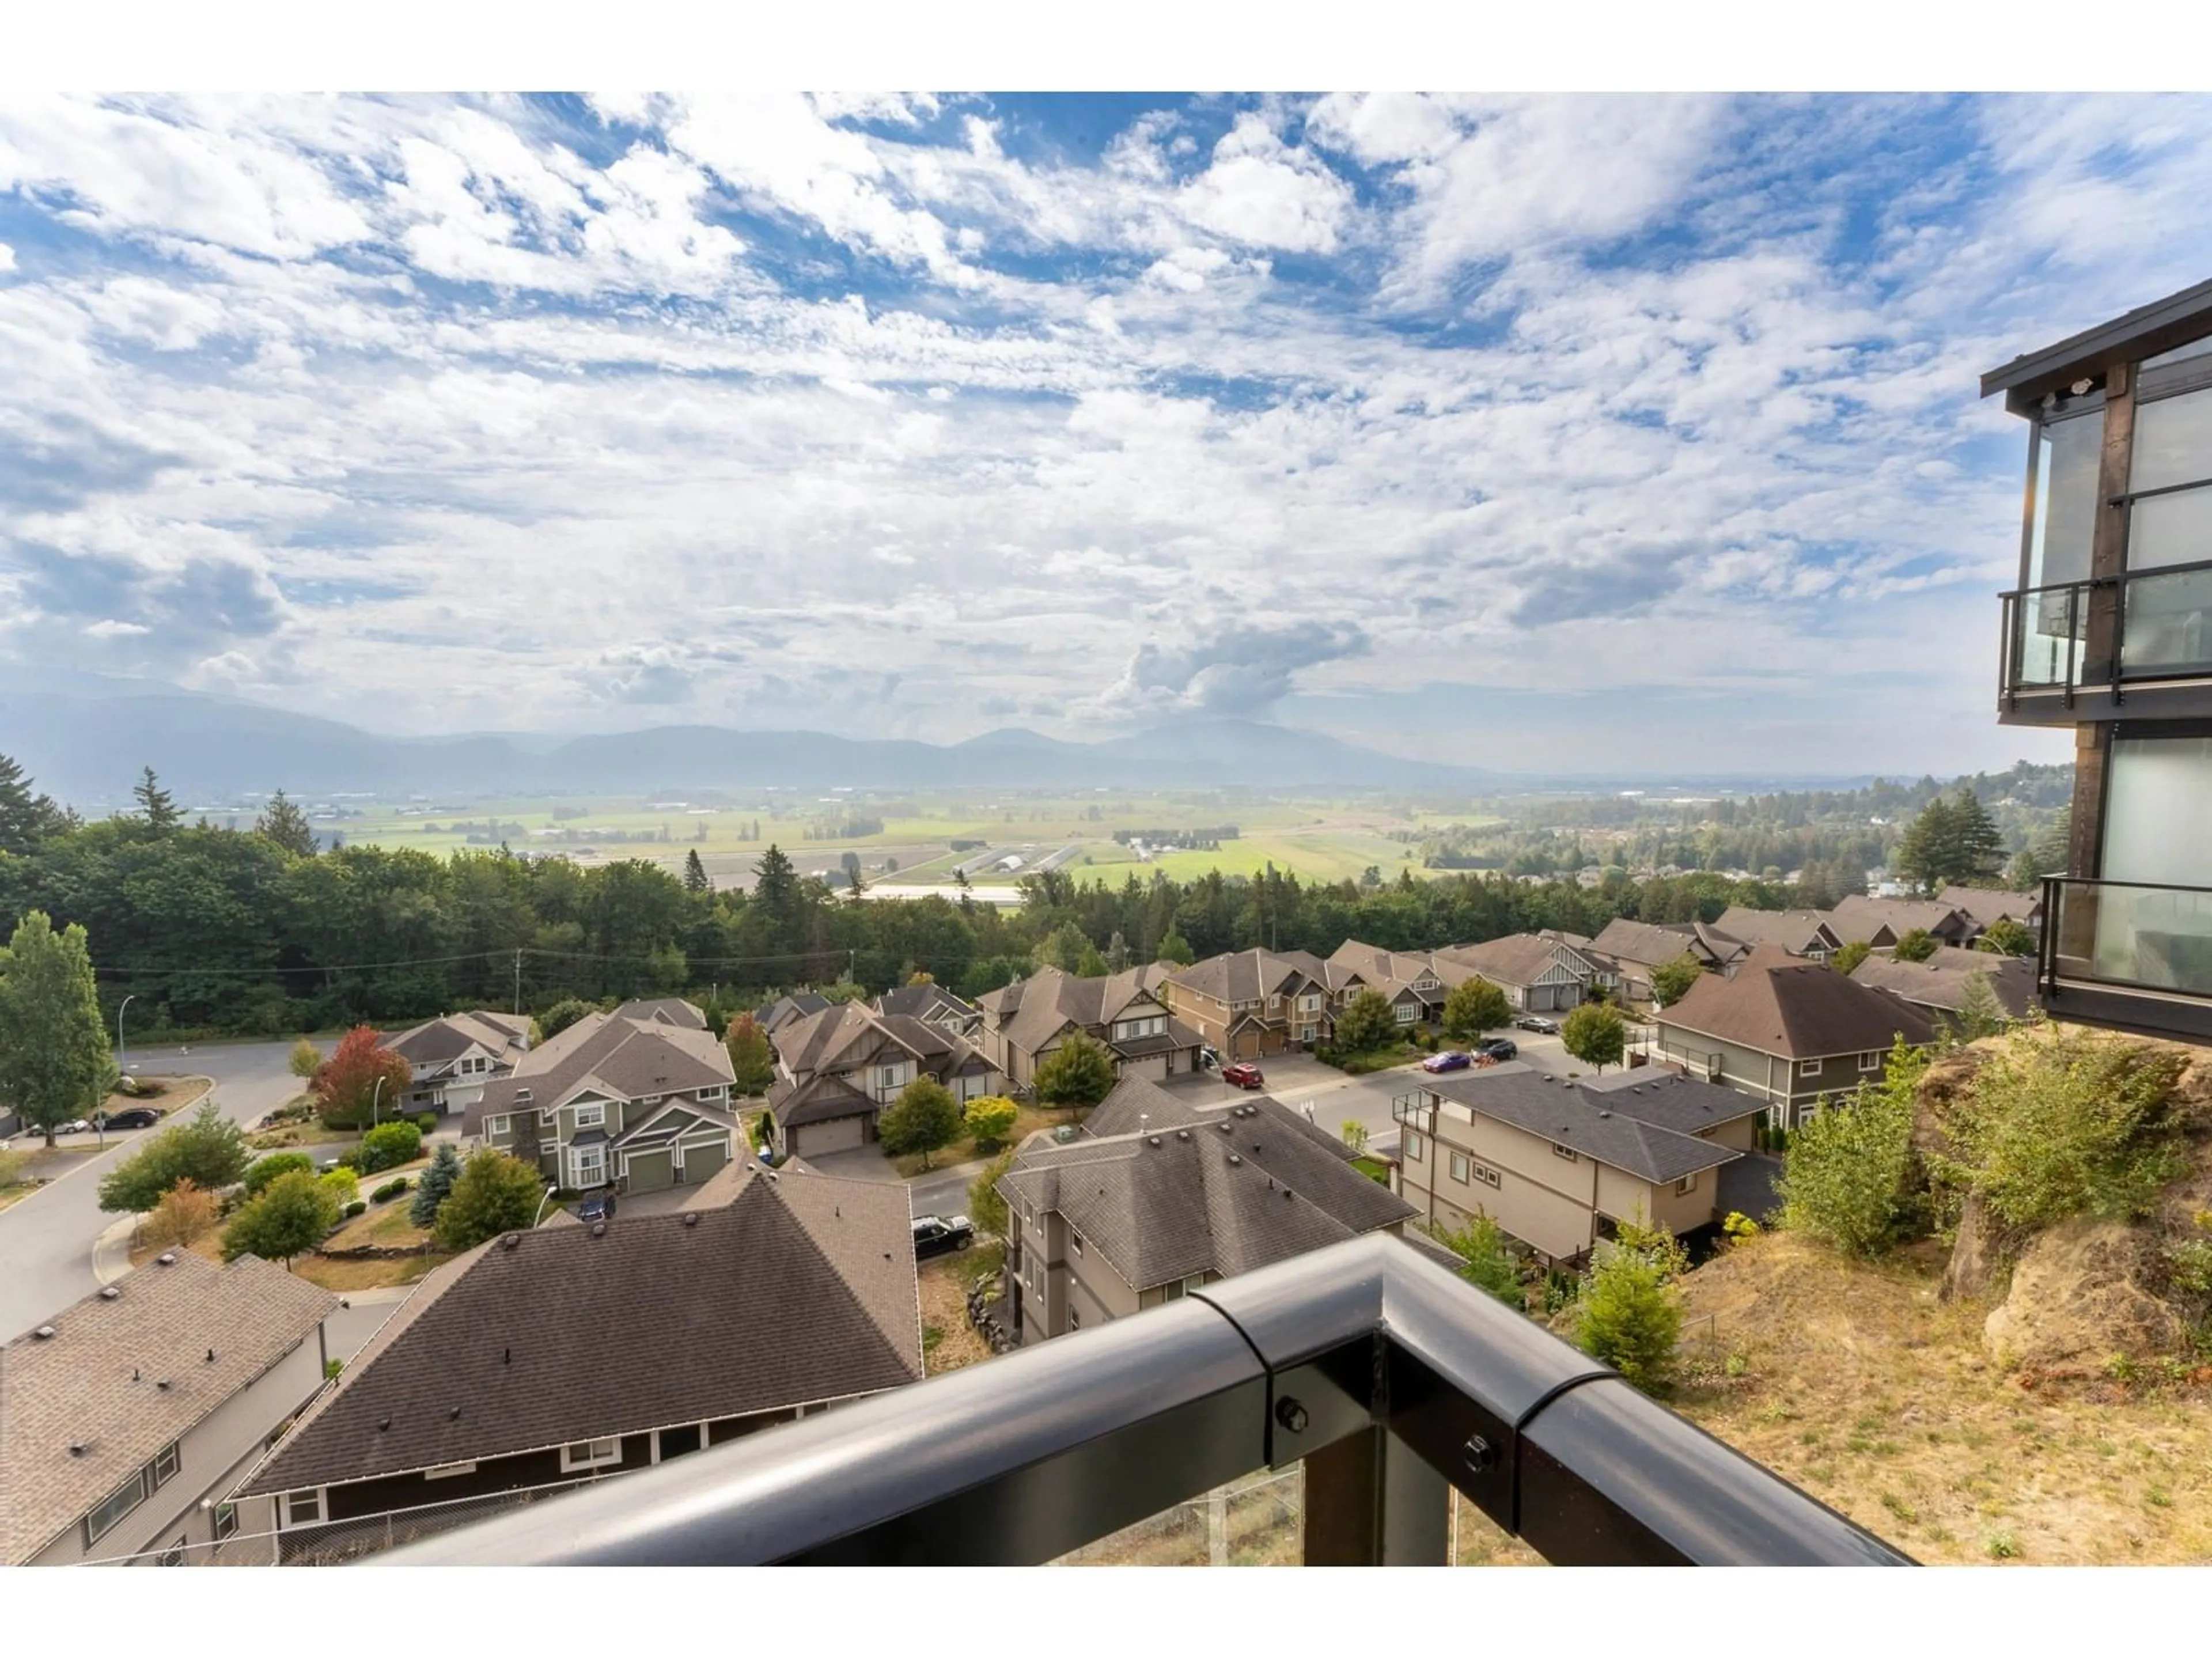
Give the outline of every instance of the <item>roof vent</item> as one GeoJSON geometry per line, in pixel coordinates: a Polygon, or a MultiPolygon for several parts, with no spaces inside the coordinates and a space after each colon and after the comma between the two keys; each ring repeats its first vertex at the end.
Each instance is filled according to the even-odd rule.
{"type": "Polygon", "coordinates": [[[1280,1189],[1284,1197],[1287,1200],[1294,1197],[1291,1189],[1285,1186],[1280,1189]]]}
{"type": "Polygon", "coordinates": [[[696,1227],[699,1218],[697,1212],[684,1212],[682,1224],[688,1228],[696,1227]]]}
{"type": "Polygon", "coordinates": [[[212,1364],[216,1361],[216,1356],[215,1349],[211,1347],[207,1350],[205,1359],[205,1363],[212,1364]]]}
{"type": "Polygon", "coordinates": [[[531,1102],[533,1097],[532,1090],[528,1088],[520,1088],[514,1092],[514,1099],[516,1103],[531,1102]]]}
{"type": "Polygon", "coordinates": [[[40,1340],[51,1340],[57,1334],[56,1328],[50,1324],[37,1327],[33,1334],[35,1339],[40,1340]]]}
{"type": "Polygon", "coordinates": [[[1192,1139],[1188,1129],[1178,1129],[1176,1133],[1178,1140],[1187,1142],[1192,1139]]]}
{"type": "Polygon", "coordinates": [[[173,1264],[177,1259],[176,1254],[173,1251],[165,1251],[156,1257],[156,1261],[159,1265],[167,1266],[173,1264]]]}
{"type": "Polygon", "coordinates": [[[100,1293],[101,1299],[111,1301],[117,1299],[121,1296],[120,1287],[111,1285],[102,1288],[100,1293]]]}
{"type": "Polygon", "coordinates": [[[458,1420],[461,1414],[461,1407],[455,1406],[449,1409],[448,1417],[449,1421],[458,1420]]]}
{"type": "Polygon", "coordinates": [[[503,1249],[511,1250],[518,1247],[520,1243],[520,1234],[511,1233],[505,1236],[501,1242],[503,1249]]]}
{"type": "Polygon", "coordinates": [[[1241,1166],[1243,1160],[1237,1154],[1232,1152],[1228,1155],[1228,1163],[1233,1166],[1241,1166]]]}
{"type": "Polygon", "coordinates": [[[1233,1132],[1233,1125],[1225,1121],[1217,1124],[1218,1128],[1224,1133],[1229,1133],[1233,1132]]]}
{"type": "Polygon", "coordinates": [[[378,1425],[380,1431],[388,1431],[390,1427],[392,1419],[388,1415],[380,1419],[378,1425]]]}
{"type": "Polygon", "coordinates": [[[1158,1147],[1163,1145],[1162,1137],[1156,1135],[1147,1137],[1147,1144],[1152,1146],[1158,1147]]]}
{"type": "Polygon", "coordinates": [[[170,1386],[170,1380],[167,1378],[157,1380],[156,1385],[157,1390],[167,1391],[170,1386]]]}
{"type": "Polygon", "coordinates": [[[88,1443],[82,1441],[70,1443],[69,1450],[71,1456],[83,1456],[88,1449],[88,1443]]]}
{"type": "Polygon", "coordinates": [[[1608,1110],[1601,1110],[1597,1115],[1601,1119],[1608,1119],[1613,1115],[1608,1110]]]}
{"type": "Polygon", "coordinates": [[[606,1231],[605,1222],[602,1221],[595,1221],[592,1226],[592,1236],[596,1237],[604,1236],[606,1231]]]}

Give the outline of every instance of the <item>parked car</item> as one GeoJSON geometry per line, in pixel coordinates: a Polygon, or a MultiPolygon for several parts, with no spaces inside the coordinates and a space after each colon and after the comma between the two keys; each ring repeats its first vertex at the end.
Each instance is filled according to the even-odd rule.
{"type": "Polygon", "coordinates": [[[1243,1062],[1236,1062],[1224,1066],[1220,1071],[1221,1081],[1247,1089],[1258,1089],[1263,1086],[1264,1079],[1261,1071],[1256,1065],[1243,1062]]]}
{"type": "Polygon", "coordinates": [[[1202,1045],[1200,1050],[1200,1060],[1203,1067],[1209,1070],[1218,1070],[1221,1063],[1217,1050],[1210,1045],[1202,1045]]]}
{"type": "Polygon", "coordinates": [[[1559,1023],[1548,1018],[1537,1015],[1525,1015],[1514,1019],[1515,1028],[1547,1035],[1556,1035],[1559,1030],[1559,1023]]]}
{"type": "Polygon", "coordinates": [[[160,1121],[161,1114],[154,1109],[140,1107],[127,1109],[106,1116],[103,1121],[105,1128],[111,1131],[149,1128],[160,1121]]]}
{"type": "Polygon", "coordinates": [[[969,1248],[974,1239],[973,1223],[964,1215],[945,1217],[933,1215],[915,1218],[912,1224],[915,1251],[917,1261],[969,1248]]]}
{"type": "Polygon", "coordinates": [[[94,1127],[90,1121],[80,1118],[53,1125],[53,1132],[58,1135],[90,1133],[94,1127]]]}
{"type": "Polygon", "coordinates": [[[579,1219],[585,1222],[602,1221],[613,1218],[617,1209],[617,1195],[612,1190],[602,1188],[586,1194],[576,1211],[579,1219]]]}
{"type": "Polygon", "coordinates": [[[1517,1046],[1512,1040],[1503,1037],[1494,1037],[1478,1043],[1473,1052],[1475,1057],[1502,1061],[1514,1060],[1517,1054],[1517,1046]]]}
{"type": "Polygon", "coordinates": [[[1443,1051],[1427,1057],[1421,1061],[1421,1069],[1430,1073],[1443,1073],[1468,1067],[1472,1063],[1472,1058],[1468,1053],[1458,1051],[1443,1051]]]}

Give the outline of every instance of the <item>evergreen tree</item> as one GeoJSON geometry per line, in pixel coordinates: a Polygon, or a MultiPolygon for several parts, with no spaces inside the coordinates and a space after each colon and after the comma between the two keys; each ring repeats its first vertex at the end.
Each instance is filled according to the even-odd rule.
{"type": "Polygon", "coordinates": [[[1492,1218],[1478,1212],[1457,1232],[1437,1228],[1436,1239],[1461,1257],[1460,1276],[1518,1311],[1526,1311],[1517,1262],[1508,1246],[1506,1236],[1492,1218]]]}
{"type": "Polygon", "coordinates": [[[1954,1014],[1940,1022],[1953,1043],[1966,1042],[1996,1035],[2006,1029],[2008,1020],[1987,973],[1977,971],[1967,975],[1962,988],[1960,1006],[1954,1014]]]}
{"type": "Polygon", "coordinates": [[[214,1192],[240,1181],[252,1158],[239,1126],[224,1117],[212,1100],[206,1100],[189,1120],[169,1126],[145,1142],[103,1178],[97,1197],[102,1211],[144,1212],[155,1207],[162,1196],[181,1181],[192,1181],[202,1191],[214,1192]]]}
{"type": "Polygon", "coordinates": [[[695,895],[702,895],[710,891],[712,884],[706,872],[696,847],[687,852],[683,879],[685,890],[695,895]]]}
{"type": "Polygon", "coordinates": [[[1391,1047],[1400,1041],[1400,1031],[1389,1001],[1377,991],[1367,988],[1356,994],[1338,1017],[1335,1024],[1335,1047],[1348,1053],[1367,1053],[1391,1047]]]}
{"type": "Polygon", "coordinates": [[[1686,1253],[1663,1228],[1652,1231],[1622,1223],[1613,1249],[1595,1261],[1583,1280],[1577,1301],[1577,1339],[1584,1352],[1616,1369],[1626,1382],[1647,1393],[1660,1394],[1669,1389],[1675,1372],[1684,1310],[1677,1279],[1686,1268],[1686,1253]]]}
{"type": "Polygon", "coordinates": [[[255,831],[298,857],[313,857],[317,851],[317,839],[307,817],[280,787],[256,821],[255,831]]]}
{"type": "Polygon", "coordinates": [[[409,1219],[413,1226],[427,1230],[434,1225],[439,1210],[461,1172],[462,1166],[453,1143],[441,1143],[428,1167],[422,1172],[410,1206],[409,1219]]]}
{"type": "Polygon", "coordinates": [[[0,957],[0,1106],[11,1107],[30,1125],[45,1132],[47,1146],[53,1146],[53,1126],[86,1115],[100,1106],[116,1075],[105,1021],[99,1006],[85,930],[75,923],[57,934],[46,913],[33,909],[24,915],[0,957]]]}
{"type": "Polygon", "coordinates": [[[1073,970],[1078,976],[1087,978],[1103,977],[1111,971],[1107,957],[1087,941],[1073,970]]]}
{"type": "Polygon", "coordinates": [[[1125,971],[1131,964],[1131,954],[1121,930],[1116,929],[1112,932],[1107,950],[1104,954],[1107,973],[1116,974],[1125,971]]]}
{"type": "Polygon", "coordinates": [[[775,942],[779,950],[787,951],[799,943],[799,882],[793,866],[775,843],[769,843],[754,866],[755,883],[750,897],[775,927],[775,942]]]}
{"type": "Polygon", "coordinates": [[[1905,833],[1892,861],[1899,875],[1931,894],[1953,883],[1987,882],[2002,864],[2002,838],[1993,819],[1972,789],[1961,788],[1954,798],[1940,796],[1930,801],[1905,833]]]}
{"type": "Polygon", "coordinates": [[[13,758],[0,753],[0,853],[27,856],[37,852],[48,837],[65,832],[76,826],[76,817],[46,795],[33,793],[32,781],[13,758]]]}
{"type": "Polygon", "coordinates": [[[149,828],[157,832],[167,832],[176,828],[182,817],[172,795],[160,786],[155,770],[149,765],[143,770],[141,781],[132,789],[133,798],[138,802],[143,818],[149,828]]]}
{"type": "Polygon", "coordinates": [[[1179,932],[1170,928],[1162,938],[1157,950],[1154,961],[1185,966],[1190,965],[1195,959],[1192,947],[1179,932]]]}

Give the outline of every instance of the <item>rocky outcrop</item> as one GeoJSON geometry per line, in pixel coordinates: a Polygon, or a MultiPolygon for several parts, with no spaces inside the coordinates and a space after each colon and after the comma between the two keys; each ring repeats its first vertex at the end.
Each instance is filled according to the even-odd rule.
{"type": "Polygon", "coordinates": [[[1939,1297],[1945,1302],[1979,1298],[1991,1294],[2004,1272],[2006,1231],[1978,1195],[1969,1194],[1962,1202],[1954,1245],[1939,1286],[1939,1297]]]}
{"type": "Polygon", "coordinates": [[[2100,1363],[2116,1352],[2141,1357],[2171,1352],[2180,1345],[2188,1330],[2181,1313],[2163,1298],[2163,1262],[2159,1234],[2153,1229],[2082,1217],[2045,1230],[2027,1241],[2013,1265],[2006,1299],[1989,1315],[1984,1328],[1984,1348],[2001,1364],[2042,1368],[2100,1363]]]}

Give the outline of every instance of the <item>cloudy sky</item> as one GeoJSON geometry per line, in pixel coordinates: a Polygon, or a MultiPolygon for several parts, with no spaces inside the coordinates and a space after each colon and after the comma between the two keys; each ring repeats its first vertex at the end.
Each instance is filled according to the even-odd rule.
{"type": "Polygon", "coordinates": [[[2024,434],[1974,391],[1981,370],[2208,275],[2212,100],[2140,98],[629,96],[567,99],[0,99],[0,664],[147,678],[401,732],[618,729],[697,720],[952,740],[1008,724],[1082,738],[1203,715],[1277,720],[1413,755],[1562,771],[1642,763],[1759,770],[1956,769],[2061,756],[2063,744],[1993,724],[1997,591],[2014,578],[2024,434]]]}

